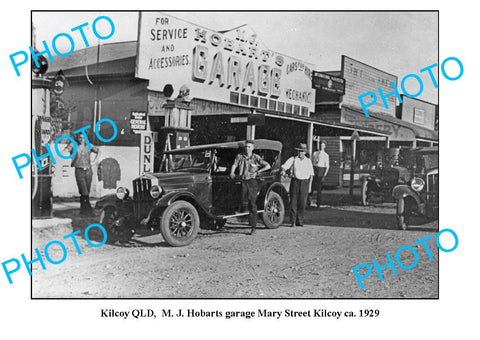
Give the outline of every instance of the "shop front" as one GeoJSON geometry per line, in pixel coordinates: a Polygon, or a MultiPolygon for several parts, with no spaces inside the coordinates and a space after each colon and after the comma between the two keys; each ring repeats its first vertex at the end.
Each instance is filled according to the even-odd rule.
{"type": "MultiPolygon", "coordinates": [[[[138,52],[136,62],[136,78],[149,79],[149,90],[163,92],[166,86],[174,88],[173,99],[181,87],[187,87],[189,91],[191,114],[191,129],[189,144],[194,145],[249,139],[267,138],[281,141],[284,146],[283,155],[290,156],[299,142],[306,143],[309,138],[310,121],[309,117],[314,108],[315,91],[312,87],[311,77],[314,65],[280,53],[270,50],[247,24],[231,30],[219,32],[193,24],[163,13],[147,12],[140,15],[138,39],[138,52]],[[167,32],[178,32],[172,36],[167,32]],[[165,31],[167,39],[163,39],[165,31]]],[[[160,140],[158,147],[162,148],[160,140]]]]}
{"type": "MultiPolygon", "coordinates": [[[[181,95],[188,108],[188,128],[174,136],[182,142],[174,143],[174,147],[259,138],[278,140],[284,145],[283,157],[290,157],[299,143],[306,143],[312,153],[321,139],[327,141],[327,151],[330,155],[331,169],[326,180],[326,185],[337,186],[342,185],[349,166],[352,144],[351,136],[355,132],[360,136],[357,159],[366,162],[360,167],[369,170],[381,161],[379,156],[394,134],[408,133],[395,126],[375,121],[363,122],[346,109],[342,119],[335,122],[327,122],[312,116],[315,109],[315,90],[312,85],[313,65],[268,49],[250,27],[246,25],[227,31],[219,32],[195,25],[162,13],[148,12],[140,14],[138,41],[104,45],[76,52],[56,65],[64,69],[71,86],[65,91],[67,99],[75,108],[70,117],[75,128],[94,123],[103,118],[111,118],[119,128],[118,139],[108,145],[101,145],[102,155],[94,171],[92,196],[97,197],[113,192],[118,185],[130,186],[131,180],[140,174],[158,170],[166,147],[165,134],[169,111],[167,107],[181,95]]],[[[77,193],[70,165],[66,162],[58,165],[54,181],[54,195],[71,197],[77,193]]]]}
{"type": "MultiPolygon", "coordinates": [[[[372,137],[361,137],[357,143],[355,169],[355,185],[360,185],[362,178],[374,172],[380,167],[384,167],[394,163],[396,156],[401,148],[411,148],[423,146],[432,146],[438,144],[438,133],[395,118],[385,114],[377,113],[371,113],[368,119],[358,108],[354,108],[344,105],[341,110],[340,117],[341,123],[364,128],[377,130],[383,132],[387,139],[372,137]]],[[[344,152],[344,161],[343,170],[344,174],[349,173],[351,164],[352,144],[349,136],[342,136],[342,149],[344,152]]],[[[348,185],[349,175],[344,175],[344,185],[348,185]]]]}

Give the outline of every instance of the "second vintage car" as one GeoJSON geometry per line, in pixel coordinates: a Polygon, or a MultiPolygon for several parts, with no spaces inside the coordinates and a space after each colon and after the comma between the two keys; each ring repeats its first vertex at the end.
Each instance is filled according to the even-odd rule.
{"type": "Polygon", "coordinates": [[[439,203],[439,174],[438,147],[415,148],[412,154],[412,160],[414,165],[411,170],[410,180],[407,183],[395,186],[392,192],[392,195],[396,202],[397,211],[396,216],[398,229],[406,230],[410,223],[410,219],[412,215],[420,215],[432,219],[438,219],[439,203]]]}
{"type": "MultiPolygon", "coordinates": [[[[231,179],[229,174],[236,155],[244,150],[246,144],[242,141],[187,147],[166,152],[163,172],[141,175],[133,181],[133,197],[127,188],[118,187],[115,195],[105,196],[97,202],[96,207],[102,210],[100,223],[107,229],[109,242],[127,242],[139,228],[159,229],[166,242],[172,246],[185,246],[191,243],[200,229],[222,228],[228,218],[244,215],[236,213],[241,205],[241,179],[231,179]]],[[[279,141],[265,140],[255,140],[255,152],[271,165],[271,169],[260,174],[257,178],[259,183],[258,210],[267,228],[278,228],[283,222],[285,214],[285,203],[288,199],[288,194],[280,181],[280,160],[282,145],[279,141]]]]}
{"type": "Polygon", "coordinates": [[[392,191],[395,186],[399,184],[405,184],[410,180],[411,170],[414,164],[412,158],[413,149],[409,148],[391,148],[386,150],[384,156],[385,164],[381,163],[367,176],[362,177],[361,193],[362,205],[366,206],[373,202],[390,201],[392,196],[392,191]]]}

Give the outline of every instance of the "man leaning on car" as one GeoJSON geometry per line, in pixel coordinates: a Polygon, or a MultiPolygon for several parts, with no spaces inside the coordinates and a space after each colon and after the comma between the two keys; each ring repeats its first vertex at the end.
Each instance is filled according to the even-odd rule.
{"type": "Polygon", "coordinates": [[[252,235],[256,232],[257,209],[256,201],[258,194],[258,184],[256,178],[258,173],[269,170],[271,166],[257,154],[253,153],[254,147],[254,141],[248,139],[245,143],[245,153],[241,153],[236,156],[234,163],[231,169],[230,175],[231,179],[235,178],[235,171],[238,167],[238,172],[239,176],[242,180],[242,209],[244,213],[248,207],[249,215],[249,223],[252,229],[250,234],[252,235]]]}

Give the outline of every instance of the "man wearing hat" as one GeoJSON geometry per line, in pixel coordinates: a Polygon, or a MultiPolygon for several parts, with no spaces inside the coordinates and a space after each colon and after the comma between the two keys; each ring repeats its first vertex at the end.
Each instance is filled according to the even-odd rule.
{"type": "Polygon", "coordinates": [[[315,175],[312,188],[312,193],[313,195],[313,190],[317,190],[317,197],[316,204],[319,209],[321,202],[321,193],[323,185],[324,179],[327,175],[329,170],[329,155],[325,151],[326,146],[326,142],[322,140],[320,143],[320,150],[313,153],[313,163],[314,171],[315,175]]]}
{"type": "Polygon", "coordinates": [[[306,144],[302,143],[295,149],[297,151],[297,155],[288,159],[282,166],[282,175],[284,175],[287,170],[290,170],[291,181],[289,190],[291,207],[290,214],[291,227],[299,226],[303,226],[303,220],[305,208],[309,191],[309,185],[310,179],[314,174],[314,172],[311,160],[306,156],[307,148],[306,144]]]}

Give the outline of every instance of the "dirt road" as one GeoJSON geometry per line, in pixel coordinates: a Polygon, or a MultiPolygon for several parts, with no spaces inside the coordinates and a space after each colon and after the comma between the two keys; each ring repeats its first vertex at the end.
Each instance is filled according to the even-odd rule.
{"type": "MultiPolygon", "coordinates": [[[[384,204],[371,207],[345,206],[323,208],[319,210],[308,210],[305,227],[290,228],[287,224],[275,230],[259,229],[256,235],[250,237],[246,223],[234,220],[229,222],[225,231],[202,231],[190,246],[179,248],[168,247],[160,234],[138,234],[126,245],[104,245],[98,248],[91,248],[82,237],[79,242],[82,254],[78,255],[71,241],[65,241],[68,251],[67,259],[60,265],[47,264],[46,271],[34,265],[32,298],[58,297],[63,298],[315,298],[438,298],[438,250],[435,244],[435,234],[438,230],[438,222],[427,223],[421,219],[414,219],[411,230],[401,231],[395,229],[394,210],[392,205],[384,204]],[[352,268],[363,263],[369,263],[373,268],[372,259],[376,258],[380,266],[387,263],[386,252],[394,258],[397,249],[407,244],[415,248],[419,257],[417,266],[409,270],[402,269],[396,263],[397,275],[393,275],[392,268],[382,269],[385,280],[381,282],[374,268],[370,277],[363,280],[364,290],[360,289],[352,268]],[[415,241],[429,235],[434,237],[427,242],[435,259],[429,260],[423,245],[415,245],[415,241]]],[[[411,251],[402,251],[400,259],[406,267],[415,261],[411,251]]],[[[94,221],[74,217],[74,229],[83,228],[94,221]]],[[[62,256],[52,247],[49,255],[58,259],[62,256]]],[[[63,215],[76,216],[76,212],[64,210],[63,215]]],[[[46,240],[33,240],[40,243],[46,240]]]]}

